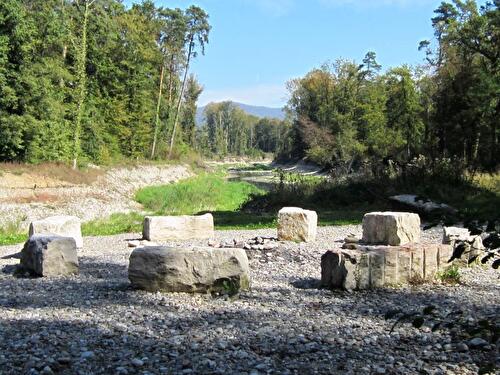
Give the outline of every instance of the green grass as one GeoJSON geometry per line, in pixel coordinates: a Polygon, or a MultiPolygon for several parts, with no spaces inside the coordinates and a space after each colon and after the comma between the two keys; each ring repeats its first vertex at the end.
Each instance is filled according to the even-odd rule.
{"type": "Polygon", "coordinates": [[[134,198],[148,210],[156,214],[165,215],[191,215],[203,212],[207,212],[226,211],[233,212],[238,210],[242,204],[248,200],[250,196],[262,194],[264,192],[248,182],[230,182],[224,179],[224,173],[219,172],[211,174],[204,173],[189,179],[181,181],[175,184],[149,187],[139,190],[134,198]]]}
{"type": "Polygon", "coordinates": [[[100,236],[113,235],[123,233],[141,232],[144,216],[138,213],[133,212],[131,213],[120,213],[114,214],[107,218],[90,221],[82,224],[82,236],[100,236]]]}
{"type": "Polygon", "coordinates": [[[25,242],[27,238],[27,233],[20,230],[20,221],[23,219],[18,219],[8,223],[2,227],[0,227],[0,246],[17,244],[25,242]]]}
{"type": "Polygon", "coordinates": [[[460,283],[461,276],[460,273],[459,267],[456,265],[452,265],[437,273],[437,277],[444,283],[451,284],[456,284],[460,283]]]}
{"type": "Polygon", "coordinates": [[[18,233],[14,232],[12,233],[6,232],[2,230],[1,232],[0,230],[0,246],[11,245],[25,242],[27,238],[27,234],[25,233],[18,233]]]}

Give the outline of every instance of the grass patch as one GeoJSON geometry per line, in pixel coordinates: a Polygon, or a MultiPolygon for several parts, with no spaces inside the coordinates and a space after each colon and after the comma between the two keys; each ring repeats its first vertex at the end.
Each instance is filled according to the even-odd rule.
{"type": "Polygon", "coordinates": [[[27,239],[27,234],[25,233],[12,233],[4,232],[0,229],[0,246],[12,245],[22,243],[26,241],[27,239]]]}
{"type": "Polygon", "coordinates": [[[16,221],[8,223],[4,226],[0,228],[0,246],[17,244],[25,242],[27,238],[27,233],[20,230],[19,225],[20,219],[16,221]]]}
{"type": "Polygon", "coordinates": [[[225,211],[233,212],[238,210],[244,202],[248,200],[250,196],[263,194],[262,190],[247,182],[231,182],[226,180],[223,173],[218,172],[210,174],[204,173],[195,177],[181,181],[175,184],[149,187],[139,190],[134,198],[148,210],[160,215],[191,215],[203,212],[208,212],[225,211]]]}
{"type": "Polygon", "coordinates": [[[439,274],[437,274],[438,279],[442,281],[443,283],[452,284],[456,284],[460,283],[461,276],[460,273],[459,267],[456,265],[452,265],[437,273],[439,274]]]}
{"type": "Polygon", "coordinates": [[[90,221],[82,224],[82,236],[100,236],[113,235],[123,233],[130,233],[141,232],[144,216],[138,213],[116,213],[107,218],[90,221]]]}

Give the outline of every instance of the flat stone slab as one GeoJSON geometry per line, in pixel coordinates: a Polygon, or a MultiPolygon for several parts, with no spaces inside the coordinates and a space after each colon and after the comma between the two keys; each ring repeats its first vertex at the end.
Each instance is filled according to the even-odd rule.
{"type": "Polygon", "coordinates": [[[214,237],[214,220],[212,214],[206,214],[198,216],[146,216],[143,225],[143,236],[145,240],[152,241],[185,240],[196,239],[209,239],[214,237]]]}
{"type": "Polygon", "coordinates": [[[76,243],[74,238],[70,237],[39,235],[34,234],[26,243],[21,253],[21,267],[25,270],[37,276],[47,277],[48,276],[56,276],[73,275],[79,273],[79,266],[76,243]]]}
{"type": "Polygon", "coordinates": [[[420,224],[420,219],[417,214],[404,212],[372,212],[364,215],[362,224],[363,232],[362,241],[367,244],[380,245],[386,245],[397,246],[406,244],[419,242],[421,233],[420,224]]]}
{"type": "Polygon", "coordinates": [[[36,234],[61,236],[74,238],[78,249],[83,247],[83,240],[81,232],[81,222],[78,217],[72,216],[61,215],[59,216],[53,216],[31,222],[29,229],[29,237],[30,237],[36,234]]]}
{"type": "Polygon", "coordinates": [[[283,207],[278,214],[278,240],[283,241],[311,242],[316,239],[318,217],[316,212],[295,207],[283,207]]]}
{"type": "Polygon", "coordinates": [[[360,245],[352,250],[338,250],[328,251],[321,257],[321,285],[328,288],[350,290],[359,290],[406,284],[412,281],[433,280],[439,270],[449,266],[448,262],[452,253],[452,246],[443,244],[411,244],[402,246],[372,246],[360,245]]]}
{"type": "Polygon", "coordinates": [[[216,292],[228,294],[233,294],[241,290],[247,290],[250,285],[250,276],[248,259],[246,253],[243,249],[227,248],[216,249],[208,247],[177,248],[162,246],[136,248],[130,255],[128,275],[133,287],[152,292],[158,291],[199,293],[216,292]]]}

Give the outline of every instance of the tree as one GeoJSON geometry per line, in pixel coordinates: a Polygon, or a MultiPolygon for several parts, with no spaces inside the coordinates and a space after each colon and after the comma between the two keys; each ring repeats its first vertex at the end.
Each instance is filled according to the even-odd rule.
{"type": "Polygon", "coordinates": [[[423,131],[423,123],[420,116],[422,111],[416,86],[410,69],[406,66],[395,68],[390,70],[386,77],[387,93],[388,97],[387,106],[387,115],[388,127],[400,133],[404,141],[407,160],[409,160],[420,150],[423,131]]]}
{"type": "Polygon", "coordinates": [[[199,97],[203,91],[203,87],[201,86],[193,75],[191,75],[188,80],[186,85],[186,89],[184,93],[184,106],[182,116],[180,121],[183,132],[183,140],[188,144],[193,147],[195,144],[195,134],[196,120],[197,102],[199,97]]]}
{"type": "Polygon", "coordinates": [[[186,37],[187,47],[186,61],[182,83],[179,97],[178,98],[177,106],[173,123],[173,128],[170,141],[169,153],[169,157],[171,157],[174,143],[177,125],[184,92],[191,59],[196,57],[198,52],[197,49],[198,47],[204,56],[205,46],[208,42],[208,37],[211,27],[208,22],[208,14],[202,9],[196,6],[191,6],[186,11],[187,25],[187,33],[186,37]]]}
{"type": "Polygon", "coordinates": [[[185,38],[187,31],[187,20],[181,9],[160,9],[158,13],[161,26],[157,41],[162,55],[159,84],[155,121],[153,142],[151,152],[151,159],[155,156],[157,140],[160,126],[160,113],[162,97],[162,93],[165,70],[168,69],[169,74],[168,85],[167,114],[167,120],[169,119],[171,110],[174,89],[175,77],[178,72],[181,61],[182,63],[185,38]]]}
{"type": "Polygon", "coordinates": [[[87,29],[91,8],[96,0],[75,0],[75,3],[79,11],[83,5],[83,12],[81,24],[78,24],[78,28],[82,27],[79,40],[77,43],[73,38],[74,47],[76,51],[76,66],[77,88],[77,104],[74,129],[73,154],[73,169],[76,169],[78,160],[81,150],[81,125],[87,91],[86,83],[87,84],[86,64],[87,60],[87,29]]]}

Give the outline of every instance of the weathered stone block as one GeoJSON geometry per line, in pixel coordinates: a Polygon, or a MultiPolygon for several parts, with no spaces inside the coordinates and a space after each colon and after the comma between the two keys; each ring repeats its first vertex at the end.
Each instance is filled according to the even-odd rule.
{"type": "Polygon", "coordinates": [[[248,259],[246,253],[243,249],[226,248],[218,249],[207,247],[179,248],[156,246],[154,247],[144,247],[135,249],[130,256],[128,273],[129,279],[134,287],[153,292],[159,291],[172,292],[219,292],[232,294],[240,290],[245,290],[249,288],[250,278],[248,259]]]}
{"type": "Polygon", "coordinates": [[[363,226],[363,236],[362,241],[367,244],[375,244],[397,246],[409,243],[417,243],[420,239],[420,219],[418,215],[413,213],[397,212],[372,212],[364,215],[362,226],[363,226]]]}
{"type": "Polygon", "coordinates": [[[294,207],[285,207],[280,210],[278,214],[278,236],[279,240],[288,241],[311,242],[315,240],[317,231],[317,223],[318,219],[317,214],[315,211],[306,210],[294,207]]]}
{"type": "MultiPolygon", "coordinates": [[[[399,284],[405,284],[416,279],[431,280],[435,278],[436,272],[439,268],[437,260],[440,250],[443,250],[443,254],[451,254],[451,245],[430,245],[412,244],[404,246],[359,246],[354,250],[338,250],[326,252],[321,259],[321,285],[330,288],[336,288],[349,290],[377,288],[385,286],[391,286],[399,284]]],[[[444,268],[448,264],[443,264],[444,268]]]]}
{"type": "Polygon", "coordinates": [[[208,239],[214,237],[214,221],[211,213],[198,216],[149,216],[145,217],[143,225],[143,236],[145,240],[152,241],[185,240],[196,239],[208,239]]]}
{"type": "Polygon", "coordinates": [[[468,241],[470,237],[470,233],[468,229],[467,228],[453,227],[443,227],[443,239],[442,243],[445,244],[450,244],[454,241],[468,241]]]}
{"type": "Polygon", "coordinates": [[[35,275],[40,276],[57,276],[78,274],[79,268],[76,243],[74,238],[69,237],[38,235],[35,234],[26,242],[21,253],[21,267],[35,275]]]}
{"type": "Polygon", "coordinates": [[[30,237],[36,234],[69,237],[74,238],[77,248],[83,248],[83,240],[81,232],[81,222],[78,217],[61,215],[62,216],[53,216],[31,222],[29,229],[29,237],[30,237]]]}

